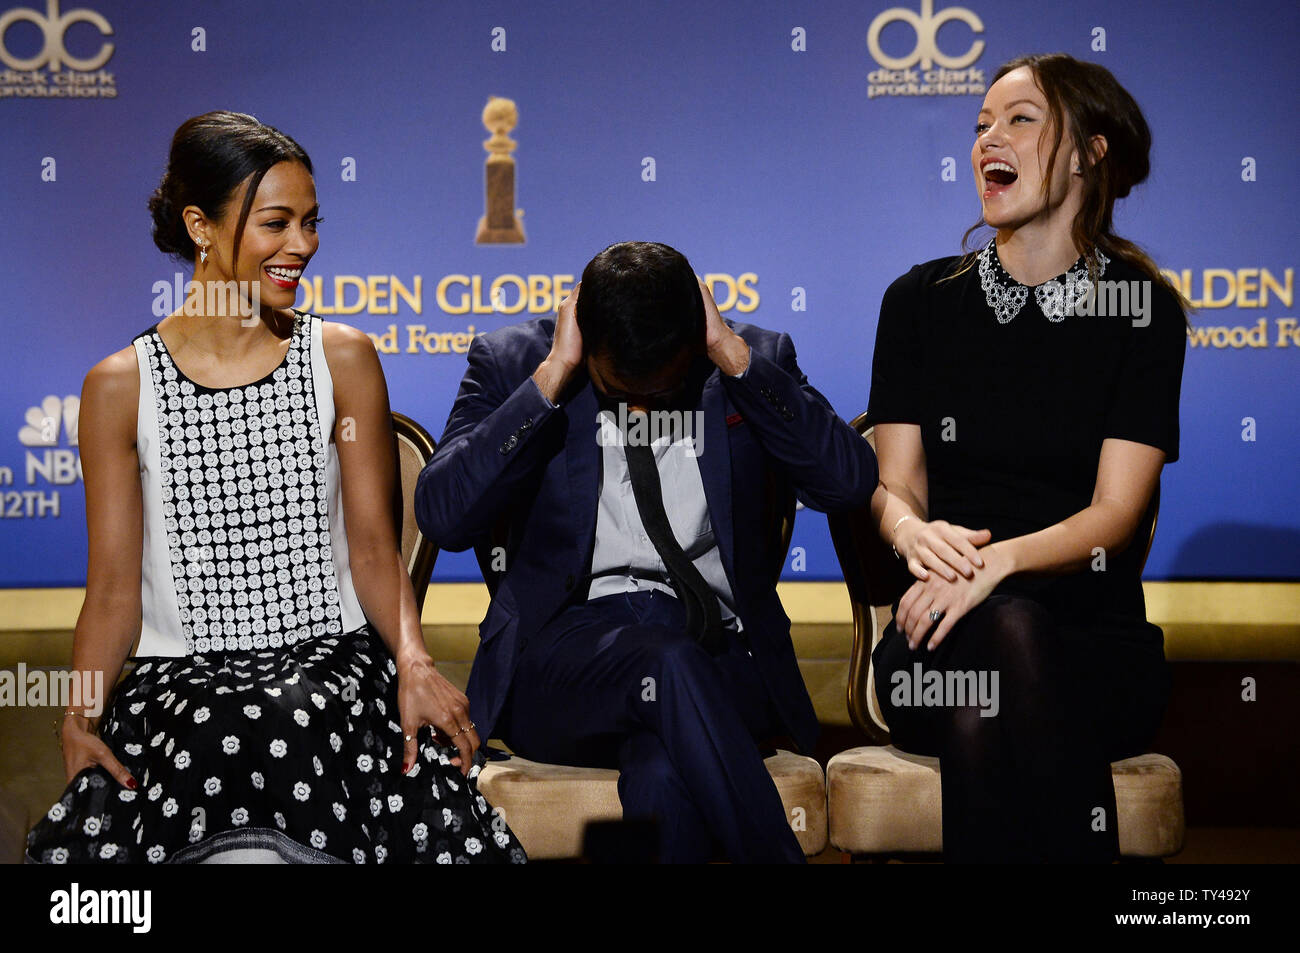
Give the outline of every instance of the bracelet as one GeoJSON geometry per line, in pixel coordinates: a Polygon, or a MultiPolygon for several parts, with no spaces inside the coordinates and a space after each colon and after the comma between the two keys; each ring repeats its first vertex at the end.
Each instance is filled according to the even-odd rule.
{"type": "Polygon", "coordinates": [[[72,709],[68,709],[63,712],[62,716],[55,720],[52,727],[53,732],[59,744],[60,750],[63,750],[62,727],[69,715],[78,715],[86,719],[88,723],[87,730],[94,734],[96,726],[94,720],[83,712],[78,712],[72,709]]]}
{"type": "Polygon", "coordinates": [[[899,554],[894,543],[898,527],[906,520],[916,518],[910,513],[901,517],[894,525],[890,534],[891,549],[896,558],[902,558],[899,554]]]}

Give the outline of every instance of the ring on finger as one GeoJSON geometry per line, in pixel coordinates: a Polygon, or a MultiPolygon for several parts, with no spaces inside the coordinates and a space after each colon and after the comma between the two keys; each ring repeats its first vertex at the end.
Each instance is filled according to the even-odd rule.
{"type": "Polygon", "coordinates": [[[929,613],[929,618],[932,623],[937,623],[945,616],[945,610],[933,609],[929,613]]]}

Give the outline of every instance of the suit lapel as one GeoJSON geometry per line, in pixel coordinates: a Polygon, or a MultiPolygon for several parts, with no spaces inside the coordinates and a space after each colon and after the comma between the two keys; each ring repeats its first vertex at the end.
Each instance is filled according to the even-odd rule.
{"type": "Polygon", "coordinates": [[[734,541],[732,511],[731,458],[726,417],[727,413],[725,392],[722,386],[719,371],[714,371],[704,385],[700,403],[703,414],[703,444],[699,451],[698,462],[711,523],[725,572],[735,592],[734,559],[734,541]]]}

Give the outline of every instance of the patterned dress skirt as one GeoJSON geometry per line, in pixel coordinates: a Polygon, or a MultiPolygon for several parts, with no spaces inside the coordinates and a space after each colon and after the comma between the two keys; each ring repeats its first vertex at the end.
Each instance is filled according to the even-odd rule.
{"type": "Polygon", "coordinates": [[[420,729],[418,762],[402,775],[403,743],[398,711],[396,667],[385,645],[368,626],[346,635],[313,639],[275,650],[141,658],[120,685],[101,723],[101,737],[138,782],[135,790],[126,789],[99,766],[82,770],[28,836],[27,861],[35,863],[185,863],[258,856],[294,863],[524,863],[525,853],[500,814],[490,808],[475,786],[485,758],[478,752],[467,779],[450,761],[458,750],[435,743],[429,727],[420,729]]]}

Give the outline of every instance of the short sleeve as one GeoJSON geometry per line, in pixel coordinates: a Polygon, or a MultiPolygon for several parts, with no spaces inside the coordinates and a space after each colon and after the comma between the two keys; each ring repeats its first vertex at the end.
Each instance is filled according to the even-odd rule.
{"type": "Polygon", "coordinates": [[[1102,437],[1124,439],[1164,450],[1167,464],[1177,460],[1179,453],[1179,405],[1186,344],[1186,318],[1177,297],[1165,287],[1153,285],[1150,320],[1146,326],[1131,326],[1106,416],[1102,437]]]}
{"type": "Polygon", "coordinates": [[[883,297],[873,353],[868,417],[872,425],[883,423],[920,423],[923,416],[920,404],[921,395],[916,385],[919,378],[921,352],[919,345],[918,321],[921,307],[921,266],[916,266],[891,284],[883,297]]]}

